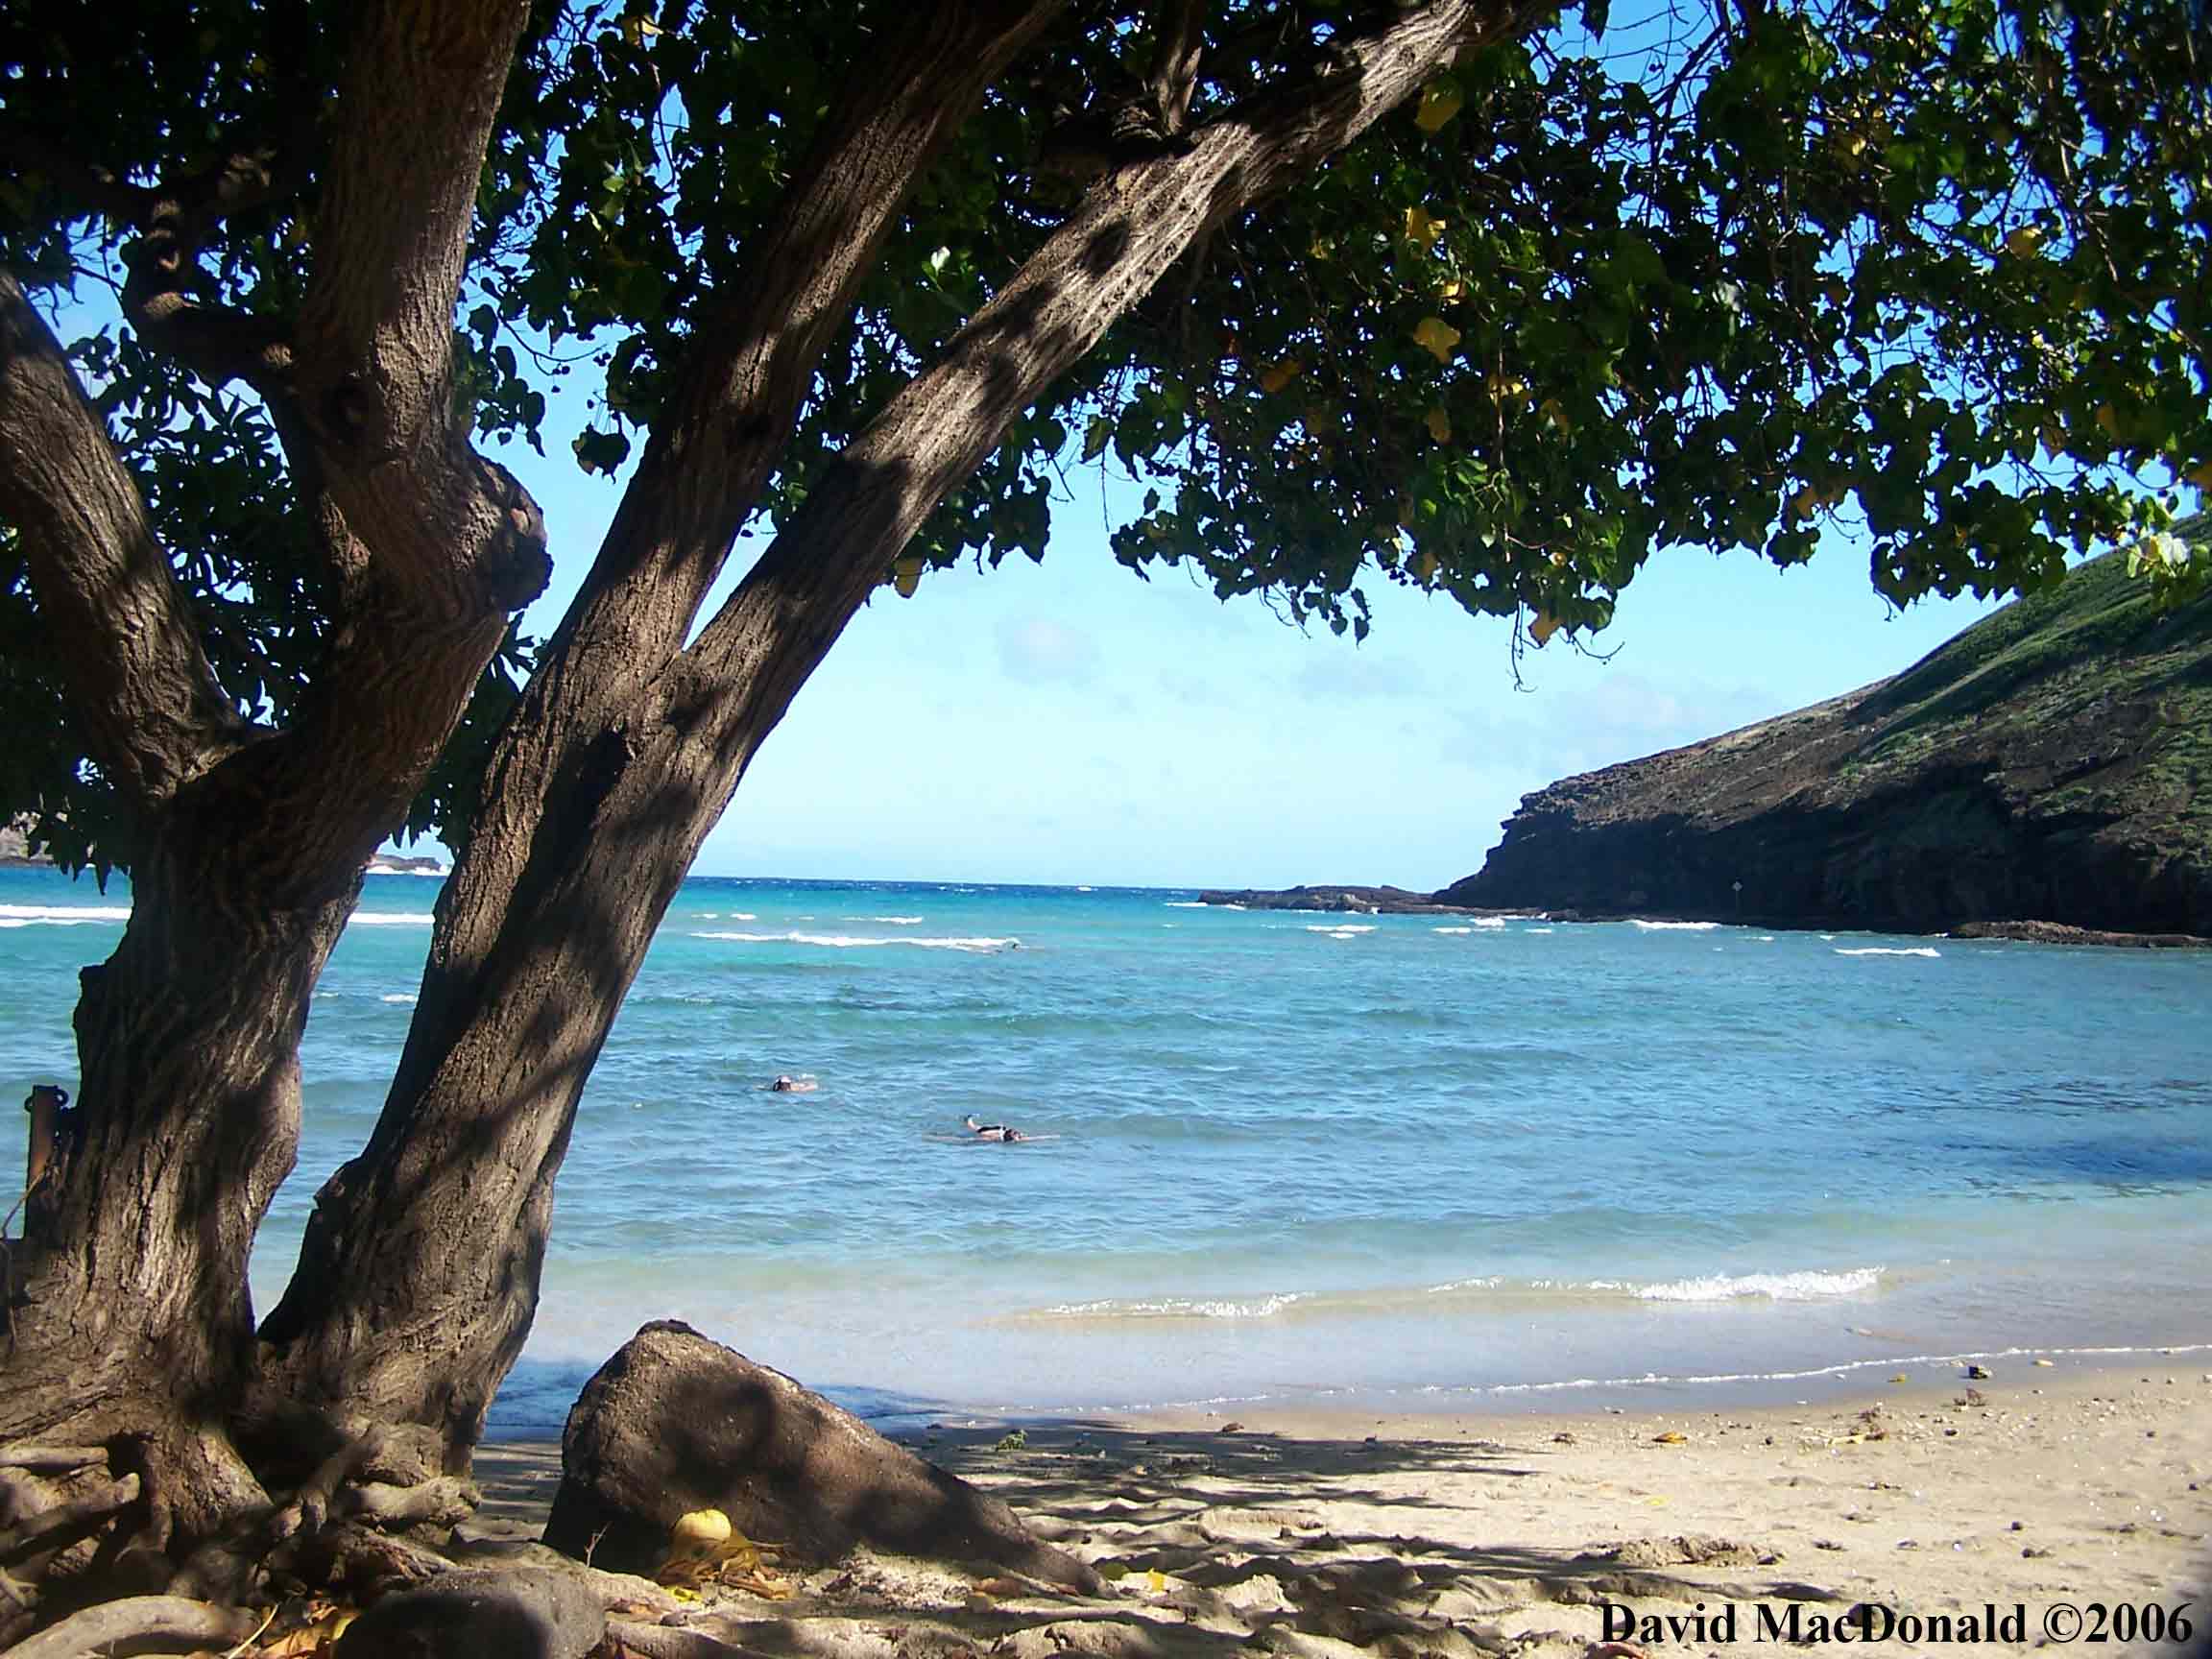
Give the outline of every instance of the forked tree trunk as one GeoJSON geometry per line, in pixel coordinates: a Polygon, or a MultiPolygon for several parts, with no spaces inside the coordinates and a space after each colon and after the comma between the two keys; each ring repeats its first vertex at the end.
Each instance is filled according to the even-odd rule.
{"type": "MultiPolygon", "coordinates": [[[[1106,179],[950,344],[939,364],[908,385],[828,469],[724,608],[690,647],[678,649],[689,607],[663,616],[653,594],[589,583],[502,739],[469,844],[442,896],[430,960],[398,1074],[371,1143],[320,1192],[294,1282],[264,1326],[272,1382],[298,1398],[350,1401],[380,1417],[436,1425],[455,1464],[464,1460],[534,1317],[558,1171],[584,1086],[661,917],[759,745],[920,524],[975,468],[1013,420],[1098,341],[1206,231],[1348,143],[1484,28],[1508,25],[1510,10],[1444,0],[1362,39],[1358,71],[1261,96],[1245,113],[1198,130],[1187,152],[1126,167],[1106,179]]],[[[621,571],[651,564],[661,527],[632,498],[618,516],[600,567],[621,571]]]]}
{"type": "Polygon", "coordinates": [[[86,971],[76,1019],[81,1080],[71,1135],[28,1205],[6,1313],[6,1387],[0,1390],[0,1438],[89,1444],[129,1435],[122,1460],[140,1473],[150,1539],[180,1548],[216,1530],[262,1495],[228,1436],[255,1358],[247,1260],[256,1229],[295,1157],[301,1119],[299,1045],[313,986],[349,910],[357,884],[272,906],[264,874],[215,826],[169,824],[134,871],[132,917],[112,958],[86,971]]]}

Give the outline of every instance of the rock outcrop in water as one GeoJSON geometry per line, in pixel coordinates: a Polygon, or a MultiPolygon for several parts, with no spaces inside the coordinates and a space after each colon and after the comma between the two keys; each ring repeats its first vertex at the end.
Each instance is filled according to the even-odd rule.
{"type": "Polygon", "coordinates": [[[1202,903],[1241,908],[1374,914],[1472,914],[1468,906],[1442,902],[1437,897],[1392,886],[1304,885],[1283,890],[1204,890],[1198,897],[1202,903]]]}
{"type": "Polygon", "coordinates": [[[2127,934],[2212,935],[2212,596],[2161,615],[2116,554],[2082,565],[2057,589],[2004,608],[1891,680],[1681,749],[1563,780],[1526,797],[1481,871],[1434,895],[1436,902],[1480,907],[1752,921],[1767,925],[1937,931],[1967,924],[2030,920],[2127,934]]]}

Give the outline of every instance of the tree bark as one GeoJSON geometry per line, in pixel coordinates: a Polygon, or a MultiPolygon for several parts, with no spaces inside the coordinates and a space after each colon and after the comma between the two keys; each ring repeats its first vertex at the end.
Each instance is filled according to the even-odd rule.
{"type": "MultiPolygon", "coordinates": [[[[1347,144],[1482,31],[1511,22],[1509,7],[1440,0],[1357,42],[1357,68],[1268,93],[1193,132],[1188,151],[1119,168],[1098,183],[1066,225],[843,453],[693,647],[673,646],[708,578],[687,570],[676,589],[692,595],[681,613],[659,611],[668,588],[628,579],[673,557],[626,500],[594,576],[500,744],[470,842],[442,898],[428,973],[398,1075],[371,1143],[322,1189],[295,1280],[263,1329],[287,1387],[443,1429],[457,1465],[480,1432],[484,1410],[524,1341],[536,1306],[558,1171],[582,1090],[661,916],[761,742],[929,511],[972,472],[1010,422],[1141,299],[1201,234],[1347,144]],[[599,629],[621,630],[629,654],[593,657],[599,629]],[[627,615],[597,609],[613,592],[627,615]]],[[[675,541],[709,549],[726,518],[707,510],[685,520],[675,541]]],[[[670,481],[694,496],[709,486],[684,469],[670,481]]]]}
{"type": "Polygon", "coordinates": [[[917,12],[831,113],[733,293],[700,332],[594,566],[494,753],[469,845],[441,897],[427,972],[395,1084],[369,1147],[323,1187],[293,1282],[263,1326],[270,1390],[444,1429],[458,1469],[533,1317],[552,1192],[574,1105],[655,926],[697,844],[670,865],[656,826],[622,822],[632,792],[614,798],[660,681],[786,442],[825,345],[845,317],[906,193],[1000,69],[1064,7],[1065,0],[950,1],[917,12]]]}
{"type": "MultiPolygon", "coordinates": [[[[0,514],[22,534],[37,599],[93,757],[133,813],[132,914],[114,956],[85,973],[76,1022],[81,1075],[73,1134],[29,1201],[0,1315],[9,1384],[0,1394],[0,1439],[105,1441],[110,1465],[141,1481],[125,1522],[141,1540],[181,1553],[266,1505],[266,1494],[231,1438],[258,1359],[246,1267],[254,1232],[294,1160],[301,1119],[299,1045],[317,978],[358,897],[364,863],[398,825],[517,609],[541,586],[546,568],[537,510],[509,476],[473,455],[449,396],[452,315],[486,138],[526,7],[523,0],[388,0],[361,15],[319,221],[316,263],[297,341],[257,324],[253,377],[284,436],[303,511],[314,512],[340,565],[344,612],[315,683],[287,731],[252,726],[216,685],[137,491],[53,339],[12,277],[0,271],[0,514]],[[397,164],[409,189],[373,188],[379,168],[397,164]]],[[[146,245],[171,265],[194,250],[163,193],[146,245]]],[[[171,307],[160,337],[188,361],[207,332],[171,307]]]]}

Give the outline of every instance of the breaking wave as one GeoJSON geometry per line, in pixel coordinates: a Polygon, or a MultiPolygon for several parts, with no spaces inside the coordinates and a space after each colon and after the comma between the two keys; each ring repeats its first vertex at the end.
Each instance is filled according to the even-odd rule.
{"type": "Polygon", "coordinates": [[[786,943],[839,949],[901,946],[959,950],[974,953],[990,953],[1020,947],[1020,939],[1009,937],[926,937],[908,936],[881,937],[797,932],[764,933],[719,930],[693,931],[690,937],[751,943],[786,943]]]}
{"type": "Polygon", "coordinates": [[[128,921],[132,913],[128,907],[99,906],[50,906],[0,904],[0,927],[16,928],[35,926],[79,926],[110,924],[128,921]]]}

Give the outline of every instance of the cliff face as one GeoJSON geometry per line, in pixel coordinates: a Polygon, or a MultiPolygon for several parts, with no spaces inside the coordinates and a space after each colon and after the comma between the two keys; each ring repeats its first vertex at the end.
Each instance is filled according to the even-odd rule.
{"type": "Polygon", "coordinates": [[[1781,925],[1934,931],[1971,922],[2032,919],[2134,932],[2212,933],[2212,596],[2160,617],[2116,554],[2082,565],[2058,589],[2006,607],[1893,679],[1704,742],[1562,781],[1527,797],[1480,872],[1435,895],[1447,903],[1753,920],[1781,925]]]}

